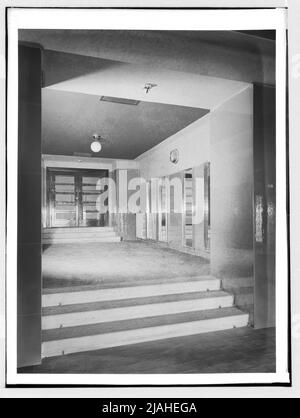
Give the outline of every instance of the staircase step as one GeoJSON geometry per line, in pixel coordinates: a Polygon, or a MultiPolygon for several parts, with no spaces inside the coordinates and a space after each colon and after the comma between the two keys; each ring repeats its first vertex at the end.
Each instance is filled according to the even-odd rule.
{"type": "Polygon", "coordinates": [[[95,280],[95,283],[91,284],[76,284],[71,286],[67,286],[48,288],[43,288],[43,294],[64,293],[81,291],[96,290],[111,288],[129,287],[144,286],[158,284],[163,284],[183,282],[187,282],[203,280],[221,280],[209,275],[196,276],[160,277],[145,278],[141,277],[125,277],[110,279],[99,281],[95,280]]]}
{"type": "Polygon", "coordinates": [[[234,300],[236,305],[241,307],[254,304],[254,295],[253,288],[244,288],[239,290],[246,290],[243,292],[244,291],[236,292],[232,292],[230,293],[234,296],[234,300]]]}
{"type": "Polygon", "coordinates": [[[43,233],[43,239],[49,239],[53,238],[58,239],[73,238],[75,237],[80,238],[84,238],[111,237],[115,237],[116,235],[114,231],[95,232],[83,231],[84,232],[72,233],[67,232],[63,234],[61,233],[43,233]]]}
{"type": "Polygon", "coordinates": [[[72,233],[93,232],[114,232],[114,231],[113,227],[59,227],[55,228],[44,228],[42,232],[45,233],[65,234],[66,232],[68,233],[72,233]]]}
{"type": "Polygon", "coordinates": [[[239,289],[243,287],[253,287],[254,285],[254,277],[252,276],[248,276],[250,277],[246,277],[226,278],[222,278],[222,286],[225,290],[228,289],[235,289],[235,288],[239,289]]]}
{"type": "Polygon", "coordinates": [[[247,325],[249,315],[235,308],[231,307],[230,308],[212,309],[208,310],[174,314],[110,322],[98,324],[87,325],[57,329],[53,330],[47,330],[42,332],[42,357],[49,357],[64,354],[94,350],[105,348],[158,340],[175,337],[191,335],[233,328],[234,327],[243,327],[247,325]]]}
{"type": "Polygon", "coordinates": [[[61,305],[65,305],[96,302],[117,300],[133,298],[148,297],[173,294],[177,294],[193,292],[201,292],[209,290],[220,290],[220,279],[209,279],[205,278],[195,280],[174,282],[174,281],[166,283],[161,280],[159,283],[148,285],[128,286],[120,287],[120,285],[116,287],[103,288],[94,286],[92,289],[79,291],[51,293],[44,293],[42,296],[42,306],[45,307],[61,305]]]}
{"type": "Polygon", "coordinates": [[[114,321],[137,318],[142,318],[184,312],[198,311],[208,309],[215,309],[223,307],[229,307],[233,305],[233,296],[227,293],[220,291],[210,291],[208,292],[197,292],[174,295],[169,295],[130,299],[113,301],[89,303],[45,308],[43,309],[42,326],[42,330],[97,323],[114,321]]]}
{"type": "Polygon", "coordinates": [[[97,310],[103,310],[115,308],[119,308],[149,304],[154,304],[168,302],[172,302],[180,300],[203,299],[214,298],[218,297],[229,296],[234,297],[228,293],[221,290],[215,290],[217,291],[195,292],[154,296],[114,300],[87,303],[53,306],[42,308],[42,315],[46,316],[49,315],[57,315],[78,312],[97,310]]]}
{"type": "Polygon", "coordinates": [[[42,244],[61,244],[78,243],[78,244],[82,243],[82,244],[86,243],[103,242],[119,242],[121,241],[120,237],[116,236],[100,237],[88,237],[74,236],[74,238],[43,238],[42,242],[44,243],[42,244]]]}

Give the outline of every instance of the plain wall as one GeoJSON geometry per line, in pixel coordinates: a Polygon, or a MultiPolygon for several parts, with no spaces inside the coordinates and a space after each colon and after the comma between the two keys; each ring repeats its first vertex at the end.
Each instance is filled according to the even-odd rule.
{"type": "Polygon", "coordinates": [[[252,86],[248,88],[230,99],[211,112],[210,124],[211,128],[210,146],[211,166],[211,272],[217,276],[226,277],[252,276],[253,272],[253,91],[252,86]]]}
{"type": "Polygon", "coordinates": [[[255,213],[254,236],[254,301],[255,305],[254,318],[254,327],[259,328],[270,327],[275,326],[275,243],[276,201],[276,149],[275,88],[270,86],[254,85],[254,92],[254,191],[255,213]]]}
{"type": "Polygon", "coordinates": [[[209,144],[210,114],[208,114],[170,137],[136,159],[140,164],[140,173],[141,177],[147,180],[160,177],[171,175],[190,168],[195,167],[209,160],[209,144]],[[179,153],[179,160],[177,164],[172,163],[170,160],[170,152],[174,149],[178,149],[179,153]]]}
{"type": "Polygon", "coordinates": [[[17,268],[18,272],[17,283],[17,366],[22,367],[41,363],[41,49],[31,47],[19,46],[19,105],[18,138],[18,262],[17,268]]]}

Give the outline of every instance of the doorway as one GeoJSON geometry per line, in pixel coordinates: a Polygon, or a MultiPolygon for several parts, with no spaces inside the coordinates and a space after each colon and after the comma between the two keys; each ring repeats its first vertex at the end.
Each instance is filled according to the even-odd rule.
{"type": "Polygon", "coordinates": [[[64,227],[70,228],[75,227],[101,227],[108,226],[108,213],[103,210],[102,206],[108,206],[107,198],[101,199],[100,195],[108,189],[106,185],[104,189],[99,186],[99,181],[108,176],[108,170],[82,170],[58,169],[48,168],[47,173],[47,227],[51,228],[64,227]]]}

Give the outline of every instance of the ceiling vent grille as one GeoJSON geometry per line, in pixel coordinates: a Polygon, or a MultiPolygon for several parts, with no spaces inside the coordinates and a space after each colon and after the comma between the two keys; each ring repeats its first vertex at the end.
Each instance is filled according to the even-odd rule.
{"type": "Polygon", "coordinates": [[[91,153],[77,152],[73,152],[73,156],[80,157],[91,157],[94,155],[91,153]]]}
{"type": "Polygon", "coordinates": [[[116,103],[128,105],[135,105],[135,106],[139,104],[141,102],[137,100],[128,99],[126,98],[122,98],[107,96],[101,96],[100,101],[102,101],[116,103]]]}

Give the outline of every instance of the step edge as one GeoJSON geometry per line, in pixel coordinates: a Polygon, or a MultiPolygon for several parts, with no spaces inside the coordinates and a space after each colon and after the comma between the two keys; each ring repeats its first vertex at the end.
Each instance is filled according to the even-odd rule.
{"type": "MultiPolygon", "coordinates": [[[[51,309],[58,311],[61,307],[60,306],[46,307],[42,308],[42,317],[56,316],[63,315],[69,315],[77,313],[83,313],[92,312],[113,310],[118,309],[125,309],[134,307],[151,306],[155,307],[157,305],[167,304],[171,304],[179,302],[197,301],[212,300],[216,299],[227,298],[234,299],[234,295],[227,293],[228,294],[213,295],[206,297],[179,299],[178,300],[149,302],[145,301],[145,303],[133,304],[122,306],[117,306],[112,308],[108,307],[100,307],[96,309],[91,306],[91,309],[86,309],[82,310],[83,306],[88,307],[87,305],[93,305],[98,302],[94,302],[78,304],[63,305],[64,308],[73,307],[73,310],[69,312],[52,312],[50,313],[44,312],[44,310],[51,309]],[[76,310],[75,306],[79,307],[76,310]]],[[[137,299],[147,299],[145,298],[134,298],[137,299]]],[[[180,296],[180,294],[176,294],[176,296],[180,296]]],[[[126,302],[126,299],[121,300],[126,302]]],[[[110,301],[113,302],[118,302],[116,301],[110,301]]],[[[162,295],[163,297],[167,295],[162,295]]]]}
{"type": "Polygon", "coordinates": [[[83,238],[72,239],[48,240],[42,240],[42,244],[61,244],[74,243],[78,244],[83,243],[95,243],[99,242],[108,243],[113,243],[121,241],[121,237],[116,237],[114,238],[105,238],[101,239],[97,238],[87,238],[83,239],[83,238]]]}
{"type": "MultiPolygon", "coordinates": [[[[62,354],[44,355],[45,348],[48,344],[51,345],[57,343],[61,344],[64,343],[70,343],[70,340],[77,341],[81,339],[90,338],[90,339],[105,335],[106,338],[112,338],[119,334],[117,337],[119,337],[123,334],[132,334],[136,329],[129,330],[121,331],[115,333],[97,334],[86,336],[44,341],[42,343],[42,358],[58,356],[62,354]]],[[[79,352],[99,350],[104,348],[115,347],[122,345],[130,345],[142,342],[150,341],[154,341],[161,340],[183,336],[194,335],[205,333],[216,332],[225,329],[232,329],[226,326],[226,328],[222,327],[214,330],[199,332],[199,330],[196,332],[189,332],[181,334],[172,336],[168,335],[164,337],[157,337],[157,336],[147,339],[143,341],[142,340],[133,342],[129,341],[123,342],[122,344],[118,343],[113,345],[107,345],[106,347],[94,348],[85,350],[81,350],[71,351],[74,353],[79,352]]],[[[246,327],[247,325],[248,318],[243,318],[248,316],[246,313],[241,315],[235,315],[234,317],[240,319],[238,320],[246,323],[239,326],[237,327],[246,327]]],[[[176,328],[176,326],[182,326],[182,324],[195,324],[203,321],[188,321],[185,323],[176,323],[172,324],[172,328],[176,328]]],[[[160,329],[167,328],[171,325],[159,325],[152,328],[156,328],[156,332],[160,329]]],[[[211,322],[215,321],[215,317],[211,319],[208,319],[202,322],[211,322]]],[[[146,328],[140,328],[139,331],[145,330],[146,328]]],[[[227,319],[234,318],[228,316],[227,319]]],[[[151,328],[147,327],[151,330],[151,328]]],[[[71,354],[71,352],[68,353],[71,354]]]]}
{"type": "Polygon", "coordinates": [[[234,308],[233,298],[229,296],[222,296],[220,301],[215,300],[218,298],[206,299],[202,299],[202,303],[200,303],[196,306],[192,304],[193,300],[188,300],[173,302],[155,304],[155,314],[153,314],[154,308],[152,305],[139,305],[108,309],[106,311],[99,309],[100,310],[83,311],[42,316],[42,331],[63,329],[78,326],[82,327],[92,325],[103,324],[126,320],[139,320],[146,319],[153,317],[183,314],[189,314],[195,312],[201,312],[219,309],[234,308]]]}
{"type": "Polygon", "coordinates": [[[181,276],[177,278],[168,278],[156,279],[161,281],[156,283],[147,284],[143,283],[139,284],[135,283],[128,283],[127,285],[124,283],[116,283],[115,286],[109,287],[101,287],[101,284],[97,285],[98,284],[91,285],[76,285],[67,287],[57,288],[50,288],[42,290],[42,296],[53,295],[58,295],[64,293],[70,293],[87,292],[95,290],[106,290],[120,288],[118,289],[126,288],[143,287],[150,286],[163,285],[176,284],[183,283],[212,281],[213,282],[218,281],[220,284],[220,279],[216,278],[212,276],[192,276],[187,280],[181,280],[185,277],[181,276]],[[160,283],[164,280],[168,281],[165,283],[160,283]],[[78,286],[82,289],[74,289],[78,286]],[[85,290],[81,288],[87,286],[85,290]]]}
{"type": "MultiPolygon", "coordinates": [[[[145,324],[133,328],[122,330],[123,331],[118,330],[105,332],[97,332],[97,330],[93,333],[85,334],[78,336],[74,337],[74,336],[59,338],[50,339],[44,340],[43,335],[51,333],[53,330],[42,330],[42,342],[55,341],[59,341],[63,339],[68,340],[74,338],[81,338],[87,336],[100,335],[109,334],[113,334],[117,332],[123,332],[141,329],[148,328],[153,328],[159,326],[169,326],[177,324],[198,322],[216,319],[235,317],[240,316],[244,316],[249,318],[249,313],[243,311],[235,307],[215,309],[208,310],[213,311],[220,313],[221,310],[224,313],[220,316],[212,316],[208,318],[199,318],[184,320],[180,319],[172,323],[163,323],[163,319],[167,317],[178,315],[179,314],[170,314],[160,315],[161,317],[162,323],[154,325],[145,326],[145,324]],[[227,312],[230,308],[231,312],[227,312]]],[[[148,320],[149,322],[152,318],[157,320],[158,316],[153,317],[139,318],[125,320],[112,321],[111,324],[129,321],[133,321],[138,319],[142,322],[148,320]]],[[[71,329],[81,328],[82,329],[89,326],[88,324],[86,325],[75,326],[62,328],[61,332],[65,332],[71,329]]],[[[190,314],[192,312],[183,312],[182,316],[190,314]]],[[[199,312],[204,312],[202,311],[193,311],[192,313],[196,315],[199,312]]],[[[99,323],[99,325],[103,325],[103,323],[99,323]]],[[[92,325],[97,326],[97,323],[92,325]]]]}
{"type": "Polygon", "coordinates": [[[98,227],[92,226],[94,227],[69,227],[71,228],[66,227],[62,227],[46,228],[42,228],[42,233],[45,232],[58,232],[58,233],[67,231],[74,232],[80,231],[95,230],[114,230],[114,227],[107,226],[103,227],[98,227]]]}

